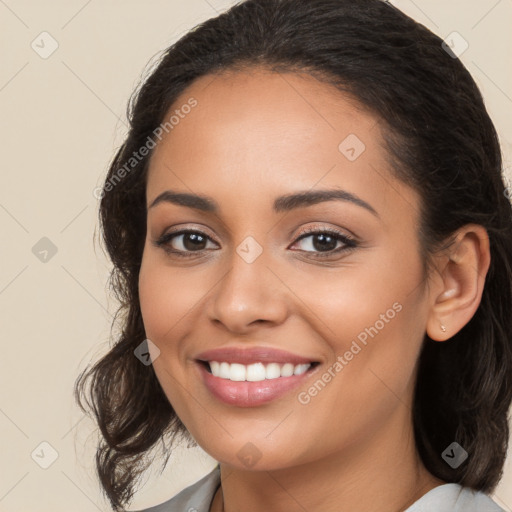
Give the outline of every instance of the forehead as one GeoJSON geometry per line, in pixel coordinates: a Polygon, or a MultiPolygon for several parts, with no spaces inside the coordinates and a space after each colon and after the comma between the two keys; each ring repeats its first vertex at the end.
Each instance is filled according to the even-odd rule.
{"type": "Polygon", "coordinates": [[[166,117],[175,116],[173,126],[157,145],[150,161],[147,191],[148,203],[165,189],[214,195],[219,203],[249,206],[252,202],[260,206],[279,194],[318,187],[338,187],[364,195],[382,206],[390,202],[396,193],[411,194],[391,174],[378,120],[354,100],[331,86],[305,74],[271,72],[263,69],[203,76],[186,89],[174,103],[166,117]],[[194,108],[183,107],[196,101],[194,108]]]}

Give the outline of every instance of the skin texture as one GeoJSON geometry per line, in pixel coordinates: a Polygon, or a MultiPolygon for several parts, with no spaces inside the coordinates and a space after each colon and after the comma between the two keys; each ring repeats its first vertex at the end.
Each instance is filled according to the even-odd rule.
{"type": "MultiPolygon", "coordinates": [[[[394,512],[405,509],[429,490],[443,483],[426,471],[415,450],[411,414],[416,365],[425,332],[436,341],[446,341],[469,321],[479,304],[489,260],[487,233],[479,226],[467,225],[449,250],[435,256],[437,271],[425,279],[418,239],[419,195],[392,176],[377,119],[341,93],[307,75],[271,73],[257,67],[250,71],[202,77],[192,84],[172,106],[173,111],[193,96],[199,104],[157,144],[149,166],[147,188],[147,205],[166,189],[210,196],[221,206],[218,215],[164,202],[148,210],[147,235],[139,281],[140,301],[147,337],[161,350],[152,365],[171,404],[197,443],[221,464],[222,486],[213,501],[211,511],[275,512],[279,511],[394,512]],[[203,350],[228,346],[280,348],[322,363],[301,388],[267,404],[251,408],[233,407],[217,400],[203,384],[195,358],[203,350]],[[344,189],[369,203],[378,215],[347,201],[329,201],[278,214],[271,210],[275,196],[317,189],[344,189]],[[305,405],[298,400],[298,392],[305,391],[348,350],[359,334],[375,324],[395,304],[402,306],[323,389],[305,405]],[[189,259],[176,256],[153,244],[161,235],[180,228],[199,230],[210,238],[189,259]],[[355,249],[334,253],[344,242],[332,243],[331,256],[324,259],[313,234],[297,242],[302,228],[336,230],[359,243],[355,249]],[[352,162],[337,147],[350,134],[356,134],[366,149],[352,162]],[[253,263],[247,263],[235,250],[250,235],[264,251],[253,263]],[[259,458],[254,466],[248,467],[239,456],[249,442],[256,447],[259,458]]],[[[179,235],[167,245],[192,254],[195,246],[179,235]]]]}

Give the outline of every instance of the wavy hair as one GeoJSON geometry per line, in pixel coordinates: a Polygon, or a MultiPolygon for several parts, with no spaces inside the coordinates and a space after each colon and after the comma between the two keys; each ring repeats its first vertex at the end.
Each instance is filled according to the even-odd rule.
{"type": "Polygon", "coordinates": [[[431,256],[463,225],[474,222],[485,227],[490,239],[491,262],[480,305],[471,320],[446,343],[434,343],[426,333],[419,361],[413,408],[415,443],[425,467],[438,478],[490,493],[502,477],[509,436],[508,412],[512,397],[512,211],[504,181],[498,137],[479,90],[468,71],[435,34],[388,3],[381,0],[246,0],[193,28],[163,53],[158,63],[131,98],[128,108],[129,132],[112,161],[104,183],[99,212],[102,238],[114,267],[108,283],[121,304],[114,319],[121,325],[108,353],[81,373],[75,384],[75,396],[82,410],[93,414],[102,436],[96,454],[96,467],[103,491],[116,511],[120,511],[133,497],[136,482],[151,462],[148,455],[159,441],[171,440],[164,450],[164,468],[176,437],[189,435],[161,389],[152,365],[142,365],[133,352],[146,339],[139,302],[138,279],[146,232],[146,177],[151,151],[126,171],[126,163],[147,143],[181,93],[199,76],[264,66],[274,72],[304,72],[350,95],[381,121],[386,148],[395,176],[418,191],[421,199],[421,224],[419,232],[425,267],[430,269],[431,256]],[[469,453],[469,458],[457,468],[451,468],[441,457],[443,450],[455,440],[469,453]]]}

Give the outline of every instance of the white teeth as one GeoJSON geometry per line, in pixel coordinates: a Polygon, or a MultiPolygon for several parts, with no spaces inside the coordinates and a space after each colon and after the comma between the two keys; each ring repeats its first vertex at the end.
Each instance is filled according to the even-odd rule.
{"type": "Polygon", "coordinates": [[[230,374],[229,379],[235,381],[245,381],[246,379],[246,366],[236,363],[232,363],[230,366],[230,374]]]}
{"type": "Polygon", "coordinates": [[[294,371],[294,365],[290,363],[285,363],[281,369],[281,376],[284,377],[288,377],[293,375],[294,371]]]}
{"type": "Polygon", "coordinates": [[[211,372],[214,376],[234,381],[253,381],[253,382],[282,377],[289,377],[293,375],[300,375],[306,372],[311,365],[310,363],[295,365],[288,363],[283,364],[273,363],[264,364],[260,362],[248,365],[236,363],[229,364],[225,362],[209,361],[211,372]]]}
{"type": "Polygon", "coordinates": [[[219,374],[216,376],[222,377],[220,378],[230,379],[230,367],[229,363],[225,362],[221,362],[223,363],[220,363],[219,374]]]}
{"type": "Polygon", "coordinates": [[[309,364],[303,364],[295,366],[294,370],[294,374],[297,375],[299,375],[306,372],[311,365],[309,364]]]}
{"type": "Polygon", "coordinates": [[[220,374],[220,363],[216,361],[212,361],[209,363],[213,375],[219,376],[220,374]]]}
{"type": "Polygon", "coordinates": [[[246,375],[246,381],[260,381],[265,379],[266,375],[265,366],[261,363],[256,363],[247,366],[246,375]]]}
{"type": "Polygon", "coordinates": [[[267,379],[272,379],[277,378],[281,376],[280,367],[281,366],[277,363],[271,363],[267,365],[266,366],[265,378],[267,379]]]}

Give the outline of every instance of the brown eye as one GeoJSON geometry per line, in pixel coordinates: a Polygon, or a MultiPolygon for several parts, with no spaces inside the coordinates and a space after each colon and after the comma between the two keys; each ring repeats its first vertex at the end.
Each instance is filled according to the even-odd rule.
{"type": "Polygon", "coordinates": [[[295,244],[303,240],[312,239],[303,244],[303,251],[313,253],[317,257],[325,257],[355,248],[357,244],[354,240],[343,234],[335,231],[323,230],[309,230],[301,235],[297,240],[295,244]]]}
{"type": "Polygon", "coordinates": [[[305,244],[307,247],[312,248],[317,251],[323,252],[332,250],[336,249],[336,247],[339,241],[338,237],[335,237],[329,234],[321,233],[317,233],[319,234],[307,235],[299,240],[312,239],[309,243],[305,244]]]}
{"type": "Polygon", "coordinates": [[[180,230],[182,231],[173,232],[165,234],[155,242],[156,247],[161,247],[168,252],[174,254],[181,256],[187,256],[194,252],[198,253],[207,249],[207,243],[212,240],[205,234],[199,231],[189,230],[180,230]]]}

